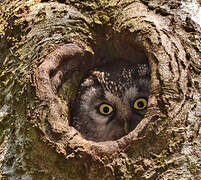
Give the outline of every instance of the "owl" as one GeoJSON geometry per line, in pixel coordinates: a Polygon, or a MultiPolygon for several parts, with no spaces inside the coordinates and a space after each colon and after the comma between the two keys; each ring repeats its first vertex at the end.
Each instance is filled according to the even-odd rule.
{"type": "Polygon", "coordinates": [[[117,140],[118,139],[132,131],[142,119],[146,112],[150,87],[150,70],[148,64],[133,64],[122,60],[122,61],[117,60],[110,63],[106,63],[98,67],[93,68],[87,72],[81,82],[76,99],[72,105],[72,120],[71,125],[77,129],[85,139],[97,142],[117,140]]]}

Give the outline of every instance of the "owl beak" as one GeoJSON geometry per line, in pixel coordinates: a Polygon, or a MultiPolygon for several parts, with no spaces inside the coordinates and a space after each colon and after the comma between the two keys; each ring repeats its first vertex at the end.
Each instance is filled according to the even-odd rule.
{"type": "Polygon", "coordinates": [[[124,124],[124,130],[127,135],[129,132],[128,123],[125,119],[124,124]]]}

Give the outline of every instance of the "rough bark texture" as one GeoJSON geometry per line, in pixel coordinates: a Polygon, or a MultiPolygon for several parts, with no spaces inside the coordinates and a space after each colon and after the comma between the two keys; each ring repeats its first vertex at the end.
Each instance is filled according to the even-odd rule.
{"type": "Polygon", "coordinates": [[[191,16],[182,9],[182,1],[114,0],[81,1],[71,0],[0,0],[0,150],[1,178],[10,179],[113,179],[201,179],[201,27],[192,20],[191,16]],[[81,137],[76,130],[68,125],[69,120],[69,100],[73,100],[80,79],[86,70],[96,64],[101,64],[101,57],[114,57],[129,59],[137,56],[144,61],[141,57],[146,52],[152,71],[152,86],[148,110],[146,116],[133,132],[117,141],[111,141],[99,143],[87,141],[81,137]]]}

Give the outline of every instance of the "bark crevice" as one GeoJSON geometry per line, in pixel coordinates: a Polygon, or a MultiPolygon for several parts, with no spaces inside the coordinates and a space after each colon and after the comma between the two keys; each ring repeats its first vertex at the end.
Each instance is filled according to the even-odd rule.
{"type": "Polygon", "coordinates": [[[96,1],[40,1],[2,0],[0,4],[0,122],[0,161],[2,169],[0,178],[21,179],[135,179],[200,179],[201,169],[201,156],[200,152],[201,142],[200,115],[201,83],[201,45],[201,27],[192,19],[193,15],[183,11],[182,2],[177,2],[164,0],[160,1],[152,1],[142,0],[137,2],[132,0],[96,1]],[[135,63],[148,61],[151,67],[151,75],[152,81],[148,109],[145,117],[132,132],[116,141],[112,141],[97,143],[83,139],[73,127],[69,126],[70,114],[70,101],[75,98],[79,82],[85,72],[89,69],[104,62],[105,57],[111,59],[120,58],[132,61],[136,56],[141,60],[135,63]]]}

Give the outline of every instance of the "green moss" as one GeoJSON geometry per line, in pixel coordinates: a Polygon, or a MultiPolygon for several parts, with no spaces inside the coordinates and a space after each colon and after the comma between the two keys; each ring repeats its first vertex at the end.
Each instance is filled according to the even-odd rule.
{"type": "Polygon", "coordinates": [[[107,24],[109,22],[110,18],[108,16],[104,15],[103,15],[99,17],[100,21],[104,24],[107,24]]]}
{"type": "Polygon", "coordinates": [[[191,173],[191,174],[196,175],[199,173],[197,169],[197,167],[196,163],[189,161],[188,164],[188,168],[191,173]]]}
{"type": "Polygon", "coordinates": [[[93,21],[96,25],[97,24],[101,25],[102,23],[102,22],[99,17],[100,16],[95,16],[93,17],[93,21]]]}

